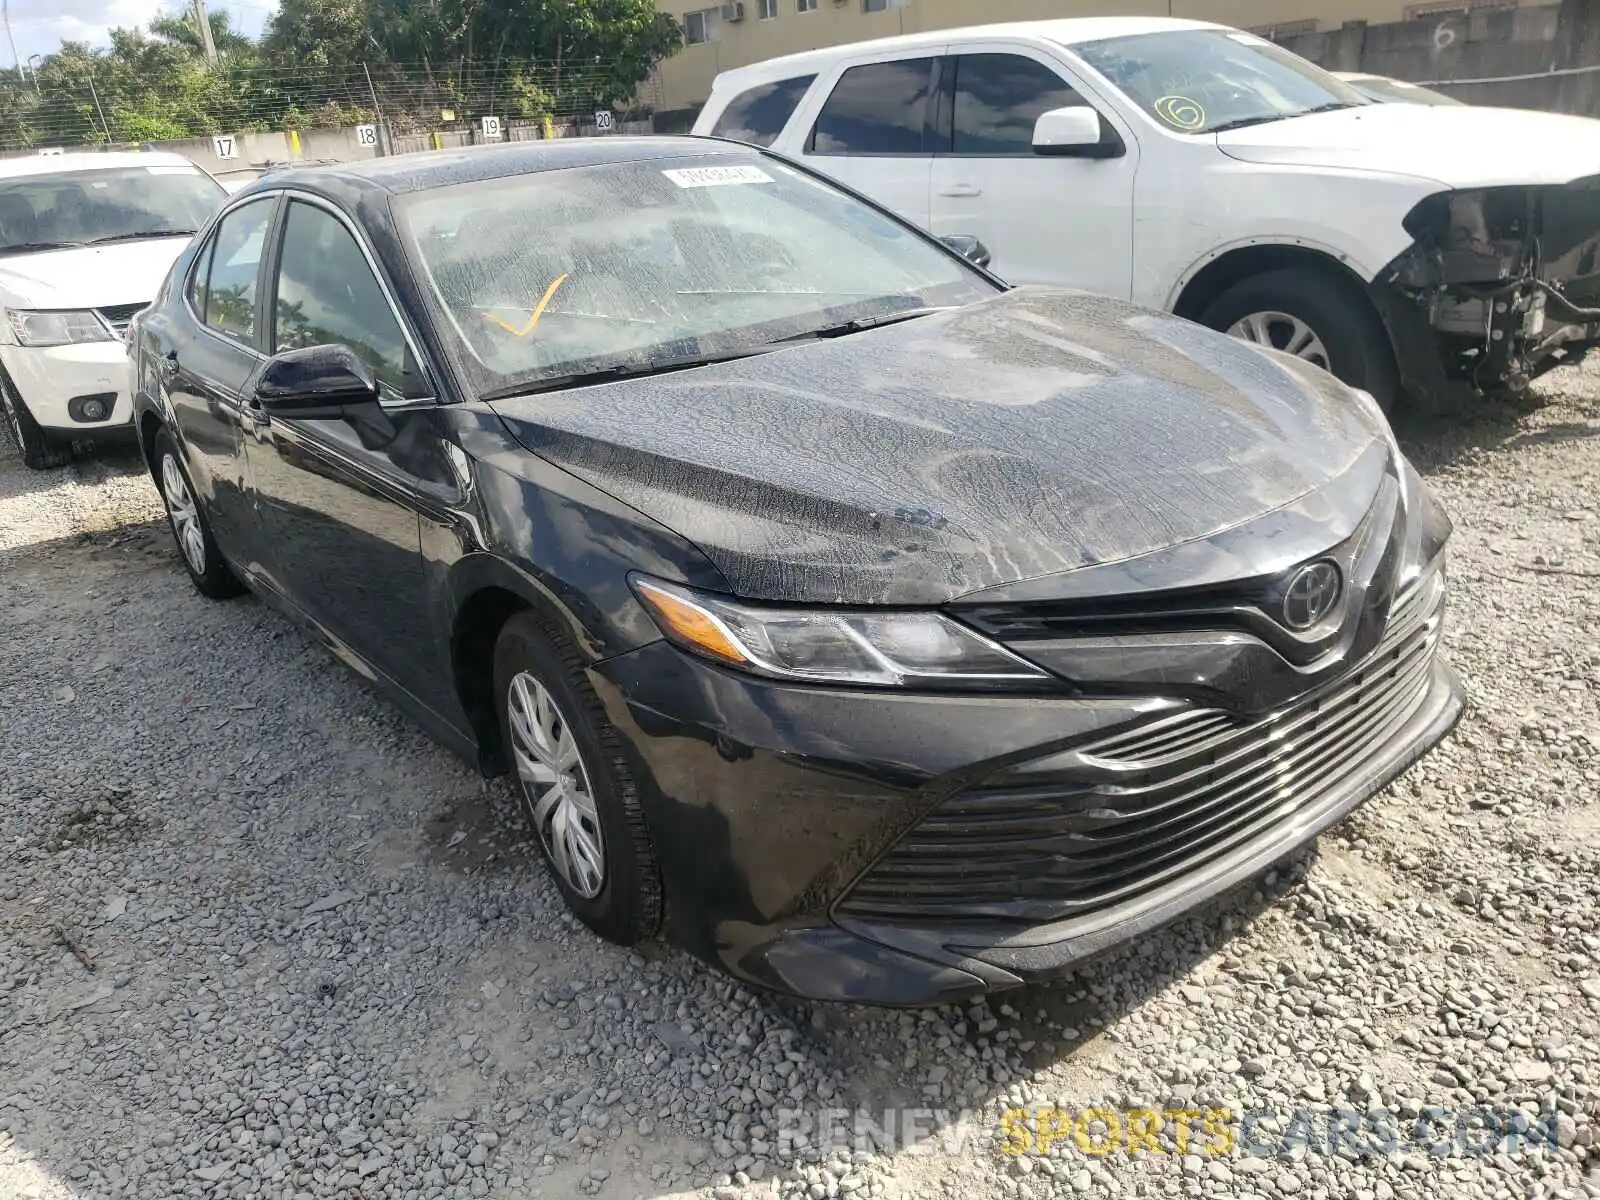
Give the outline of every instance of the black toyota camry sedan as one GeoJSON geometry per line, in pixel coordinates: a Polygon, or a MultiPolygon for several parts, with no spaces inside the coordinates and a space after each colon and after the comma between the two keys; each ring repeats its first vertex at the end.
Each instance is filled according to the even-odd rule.
{"type": "Polygon", "coordinates": [[[1351,810],[1444,736],[1460,712],[1460,686],[1439,656],[1448,520],[1398,448],[1372,400],[1298,360],[1104,297],[1005,286],[937,240],[832,183],[757,149],[700,139],[618,137],[440,152],[274,174],[238,193],[196,238],[133,333],[140,441],[190,576],[208,597],[251,590],[285,609],[486,774],[513,773],[565,901],[599,936],[624,944],[662,934],[750,982],[794,994],[904,1005],[942,1002],[1051,975],[1260,872],[1351,810]]]}

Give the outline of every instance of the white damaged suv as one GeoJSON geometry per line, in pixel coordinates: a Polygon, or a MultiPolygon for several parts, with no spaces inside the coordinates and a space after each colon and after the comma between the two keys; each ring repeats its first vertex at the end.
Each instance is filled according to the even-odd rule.
{"type": "Polygon", "coordinates": [[[1049,20],[933,31],[812,51],[722,73],[693,131],[759,144],[842,182],[944,238],[1009,282],[1082,289],[1171,312],[1311,360],[1389,405],[1401,393],[1446,398],[1463,382],[1484,391],[1511,390],[1600,342],[1600,120],[1520,110],[1376,103],[1344,81],[1267,40],[1227,26],[1163,18],[1123,17],[1049,20]]]}
{"type": "Polygon", "coordinates": [[[176,256],[227,196],[221,185],[185,157],[157,152],[104,153],[88,152],[0,159],[0,411],[28,466],[38,469],[64,464],[73,443],[131,433],[131,374],[124,339],[131,318],[153,299],[176,256]]]}

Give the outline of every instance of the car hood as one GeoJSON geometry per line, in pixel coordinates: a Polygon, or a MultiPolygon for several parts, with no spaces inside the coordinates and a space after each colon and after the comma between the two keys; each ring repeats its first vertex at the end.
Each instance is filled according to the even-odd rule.
{"type": "Polygon", "coordinates": [[[19,306],[43,308],[82,309],[148,302],[153,299],[171,266],[190,239],[184,236],[154,240],[0,256],[0,301],[19,306]]]}
{"type": "Polygon", "coordinates": [[[498,401],[492,405],[522,446],[604,490],[693,542],[718,566],[734,592],[751,599],[842,604],[939,604],[973,591],[1135,557],[1232,528],[1326,486],[1385,434],[1383,425],[1330,375],[1182,320],[1097,296],[1023,287],[965,308],[856,334],[673,374],[498,401]]]}
{"type": "Polygon", "coordinates": [[[1600,172],[1600,120],[1552,113],[1509,109],[1395,104],[1375,104],[1248,127],[1216,135],[1219,148],[1232,158],[1251,163],[1317,167],[1427,178],[1453,188],[1530,184],[1561,184],[1600,172]]]}

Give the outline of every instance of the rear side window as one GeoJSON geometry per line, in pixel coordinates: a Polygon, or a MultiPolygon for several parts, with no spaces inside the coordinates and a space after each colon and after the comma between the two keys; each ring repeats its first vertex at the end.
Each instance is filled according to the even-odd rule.
{"type": "Polygon", "coordinates": [[[818,116],[807,149],[814,154],[864,156],[913,155],[927,152],[924,142],[926,118],[936,60],[934,56],[857,66],[844,71],[818,116]]]}
{"type": "Polygon", "coordinates": [[[1032,155],[1033,126],[1040,114],[1057,108],[1085,106],[1083,98],[1052,70],[1031,58],[1009,54],[970,54],[957,57],[953,106],[952,154],[976,156],[1032,155]]]}
{"type": "Polygon", "coordinates": [[[267,228],[276,205],[276,198],[265,198],[245,204],[231,212],[220,222],[210,247],[204,252],[202,266],[208,266],[204,289],[196,288],[191,297],[204,303],[195,305],[205,324],[242,343],[254,345],[257,333],[257,283],[267,228]]]}
{"type": "Polygon", "coordinates": [[[739,94],[728,104],[711,131],[714,135],[768,148],[779,135],[815,78],[815,74],[757,85],[739,94]]]}

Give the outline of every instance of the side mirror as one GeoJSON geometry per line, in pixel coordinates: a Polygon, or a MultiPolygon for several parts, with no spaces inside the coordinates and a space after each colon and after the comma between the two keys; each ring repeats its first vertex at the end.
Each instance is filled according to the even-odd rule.
{"type": "Polygon", "coordinates": [[[977,266],[987,268],[991,261],[990,251],[977,237],[970,235],[947,235],[939,238],[945,245],[977,266]]]}
{"type": "Polygon", "coordinates": [[[263,410],[269,414],[306,419],[333,419],[345,416],[348,408],[378,404],[378,387],[370,368],[345,345],[322,345],[287,351],[268,360],[256,388],[256,398],[263,410]]]}
{"type": "Polygon", "coordinates": [[[1085,158],[1117,158],[1126,152],[1120,138],[1093,107],[1075,106],[1045,111],[1036,120],[1032,140],[1035,154],[1085,158]]]}

